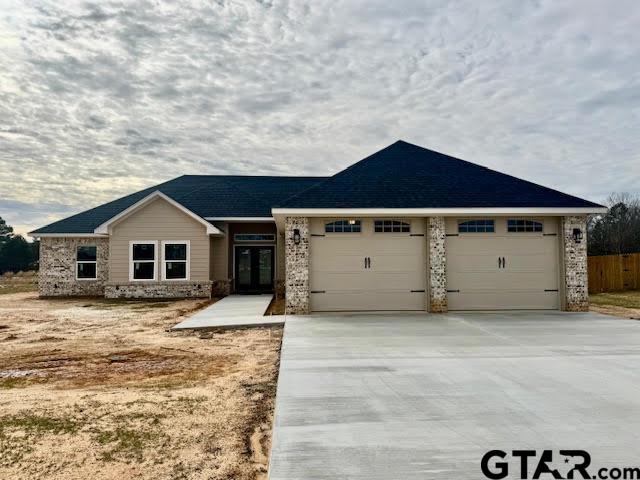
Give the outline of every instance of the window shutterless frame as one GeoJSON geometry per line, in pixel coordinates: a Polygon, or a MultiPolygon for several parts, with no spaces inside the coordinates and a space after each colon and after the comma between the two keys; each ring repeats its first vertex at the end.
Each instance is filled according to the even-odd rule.
{"type": "Polygon", "coordinates": [[[325,233],[355,233],[359,234],[362,233],[362,225],[360,219],[334,219],[325,222],[324,227],[325,233]]]}
{"type": "Polygon", "coordinates": [[[129,281],[134,282],[141,282],[148,281],[146,282],[157,281],[158,275],[158,240],[134,240],[129,242],[129,281]],[[153,259],[135,260],[133,256],[134,252],[134,245],[154,245],[154,254],[153,259]],[[138,279],[134,278],[135,268],[136,263],[153,263],[153,278],[138,279]]]}
{"type": "Polygon", "coordinates": [[[411,220],[395,219],[374,219],[374,233],[411,233],[411,220]]]}
{"type": "Polygon", "coordinates": [[[495,219],[458,219],[457,224],[457,229],[459,234],[464,233],[495,233],[495,219]]]}
{"type": "Polygon", "coordinates": [[[190,240],[168,240],[161,242],[162,260],[162,273],[161,277],[163,281],[184,281],[190,279],[190,240]],[[170,245],[185,245],[186,254],[184,259],[166,259],[166,246],[170,245]],[[168,264],[175,264],[185,263],[185,276],[178,278],[167,278],[167,268],[168,264]]]}
{"type": "Polygon", "coordinates": [[[543,220],[539,219],[521,218],[507,218],[507,232],[512,233],[544,233],[544,224],[543,220]]]}
{"type": "Polygon", "coordinates": [[[97,267],[97,245],[78,245],[76,248],[76,254],[75,277],[77,281],[93,281],[97,279],[98,270],[97,267]],[[79,276],[79,273],[81,266],[85,265],[89,266],[94,265],[94,276],[79,276]],[[92,256],[95,259],[91,259],[92,256]]]}

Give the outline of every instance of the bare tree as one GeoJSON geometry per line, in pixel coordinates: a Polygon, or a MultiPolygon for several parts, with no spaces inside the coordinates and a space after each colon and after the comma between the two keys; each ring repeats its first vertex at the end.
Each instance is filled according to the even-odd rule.
{"type": "Polygon", "coordinates": [[[608,213],[592,216],[589,220],[589,255],[617,254],[640,252],[640,198],[626,193],[613,193],[607,198],[608,213]]]}

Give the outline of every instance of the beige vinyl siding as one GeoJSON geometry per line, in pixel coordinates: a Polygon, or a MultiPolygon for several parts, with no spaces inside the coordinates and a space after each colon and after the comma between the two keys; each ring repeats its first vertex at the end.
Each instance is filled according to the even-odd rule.
{"type": "Polygon", "coordinates": [[[161,242],[169,240],[190,240],[190,281],[208,281],[210,264],[210,242],[204,226],[163,199],[159,198],[141,208],[114,225],[111,229],[110,236],[110,271],[109,280],[113,283],[129,283],[129,246],[131,241],[158,241],[158,279],[162,278],[161,272],[162,262],[161,242]]]}
{"type": "MultiPolygon", "coordinates": [[[[230,278],[229,273],[229,257],[228,236],[226,235],[223,237],[216,237],[212,236],[210,240],[210,280],[226,280],[230,278]]],[[[224,232],[228,232],[228,224],[219,225],[224,232]]]]}

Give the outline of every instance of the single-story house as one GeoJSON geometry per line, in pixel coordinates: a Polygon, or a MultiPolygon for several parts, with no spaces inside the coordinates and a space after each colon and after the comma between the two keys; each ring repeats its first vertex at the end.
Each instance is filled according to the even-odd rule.
{"type": "Polygon", "coordinates": [[[109,298],[172,297],[205,297],[235,293],[285,292],[287,313],[304,314],[315,311],[422,310],[437,312],[452,310],[551,309],[579,311],[588,309],[586,215],[605,211],[603,206],[418,146],[399,141],[330,177],[295,177],[212,175],[185,175],[56,222],[30,233],[40,239],[40,296],[104,295],[109,298]]]}

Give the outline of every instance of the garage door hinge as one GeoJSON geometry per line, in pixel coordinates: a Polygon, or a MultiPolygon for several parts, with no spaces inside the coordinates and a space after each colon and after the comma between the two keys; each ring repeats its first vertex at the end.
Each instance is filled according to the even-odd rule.
{"type": "Polygon", "coordinates": [[[314,290],[310,291],[310,293],[326,293],[326,291],[322,290],[314,290]]]}
{"type": "Polygon", "coordinates": [[[557,233],[543,233],[543,236],[557,236],[557,233]]]}
{"type": "Polygon", "coordinates": [[[325,237],[325,235],[323,234],[311,234],[312,237],[325,237]]]}
{"type": "Polygon", "coordinates": [[[454,236],[459,236],[459,234],[446,234],[445,236],[449,237],[454,236]]]}
{"type": "Polygon", "coordinates": [[[558,289],[546,289],[543,291],[548,292],[558,292],[558,289]]]}
{"type": "Polygon", "coordinates": [[[423,289],[421,290],[410,290],[411,293],[422,293],[420,292],[424,293],[426,291],[423,289]]]}
{"type": "Polygon", "coordinates": [[[447,290],[448,293],[458,293],[461,291],[459,290],[447,290]]]}

